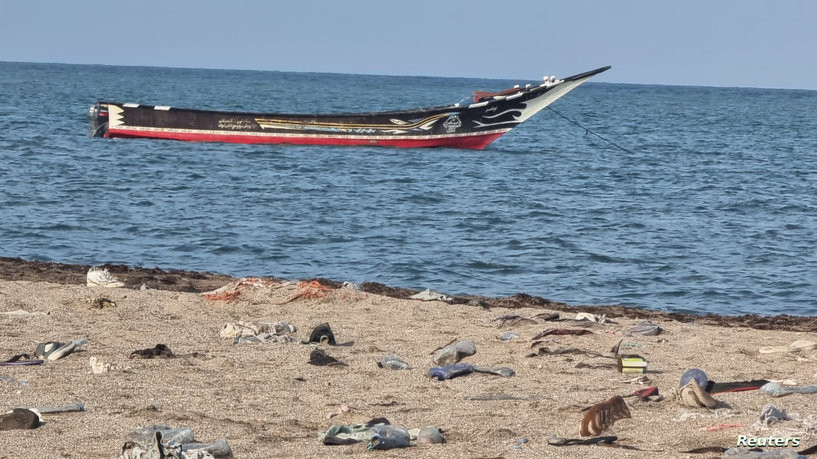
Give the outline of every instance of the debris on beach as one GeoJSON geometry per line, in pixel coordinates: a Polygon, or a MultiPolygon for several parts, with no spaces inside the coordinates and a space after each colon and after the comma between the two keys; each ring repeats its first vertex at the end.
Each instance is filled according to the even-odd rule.
{"type": "Polygon", "coordinates": [[[417,293],[409,296],[408,298],[417,300],[426,301],[441,301],[451,303],[453,300],[453,298],[442,294],[434,290],[430,289],[427,289],[417,293]]]}
{"type": "Polygon", "coordinates": [[[472,341],[461,341],[454,344],[450,344],[438,349],[433,358],[433,362],[438,365],[443,365],[456,363],[466,357],[475,355],[477,351],[475,343],[472,341]]]}
{"type": "Polygon", "coordinates": [[[286,322],[262,323],[255,323],[239,321],[235,323],[228,323],[223,326],[219,333],[220,337],[225,338],[232,338],[234,344],[243,344],[248,343],[252,344],[273,343],[293,343],[298,341],[289,334],[297,332],[297,326],[286,322]]]}
{"type": "Polygon", "coordinates": [[[133,351],[129,356],[129,358],[151,359],[154,358],[174,358],[175,356],[172,351],[167,345],[163,344],[158,344],[152,348],[137,350],[133,351]]]}
{"type": "Polygon", "coordinates": [[[282,282],[273,280],[254,277],[242,278],[214,290],[200,294],[209,300],[230,302],[238,298],[241,294],[241,290],[246,287],[255,288],[275,288],[289,285],[289,282],[282,282]]]}
{"type": "Polygon", "coordinates": [[[378,363],[379,368],[385,368],[395,370],[410,370],[411,366],[401,357],[396,354],[391,354],[384,356],[378,363]]]}
{"type": "Polygon", "coordinates": [[[211,444],[200,443],[196,440],[194,431],[189,428],[172,428],[165,425],[156,424],[143,427],[125,435],[125,442],[122,447],[120,459],[139,459],[154,458],[158,459],[169,458],[189,459],[232,458],[233,454],[232,450],[225,437],[211,444]]]}
{"type": "Polygon", "coordinates": [[[324,433],[319,433],[319,439],[326,445],[345,445],[366,442],[368,451],[410,447],[413,440],[417,444],[437,444],[446,442],[441,429],[435,426],[429,426],[422,428],[408,429],[402,425],[392,424],[385,418],[375,418],[364,424],[333,425],[324,433]]]}
{"type": "Polygon", "coordinates": [[[42,424],[42,419],[36,411],[23,408],[16,408],[0,416],[0,431],[22,429],[33,429],[42,424]]]}
{"type": "Polygon", "coordinates": [[[663,330],[662,328],[653,322],[649,321],[644,321],[626,329],[625,332],[629,334],[633,334],[645,336],[654,336],[660,334],[663,330]]]}
{"type": "Polygon", "coordinates": [[[283,303],[288,303],[298,299],[304,300],[324,298],[327,292],[334,289],[333,287],[323,284],[317,280],[313,280],[309,281],[298,281],[298,292],[286,299],[283,303]]]}
{"type": "Polygon", "coordinates": [[[606,401],[599,403],[588,408],[581,422],[580,431],[580,435],[584,437],[593,436],[597,436],[609,428],[617,421],[622,419],[631,418],[631,414],[627,405],[621,396],[615,396],[606,401]]]}
{"type": "Polygon", "coordinates": [[[60,359],[67,356],[72,353],[81,346],[87,343],[87,338],[80,338],[69,343],[65,343],[54,341],[39,343],[36,347],[35,354],[38,358],[51,361],[60,359]]]}
{"type": "Polygon", "coordinates": [[[327,354],[324,350],[315,348],[311,351],[308,363],[312,365],[319,366],[348,366],[347,364],[327,354]]]}

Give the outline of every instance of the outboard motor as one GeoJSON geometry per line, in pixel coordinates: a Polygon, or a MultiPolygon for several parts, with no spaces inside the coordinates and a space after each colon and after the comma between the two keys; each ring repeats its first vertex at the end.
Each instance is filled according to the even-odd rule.
{"type": "Polygon", "coordinates": [[[106,137],[107,135],[108,122],[109,118],[108,109],[107,105],[104,105],[99,102],[89,108],[88,117],[91,126],[88,136],[91,137],[106,137]]]}

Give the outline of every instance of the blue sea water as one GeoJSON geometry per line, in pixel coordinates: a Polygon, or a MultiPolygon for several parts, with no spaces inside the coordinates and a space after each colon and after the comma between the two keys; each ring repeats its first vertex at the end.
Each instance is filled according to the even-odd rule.
{"type": "MultiPolygon", "coordinates": [[[[320,276],[343,281],[376,281],[396,286],[498,296],[523,292],[573,304],[616,304],[694,313],[815,315],[817,303],[817,91],[587,83],[553,105],[555,110],[626,149],[622,150],[546,109],[484,150],[212,144],[149,140],[88,139],[87,108],[99,99],[185,107],[280,112],[372,111],[449,104],[465,98],[475,89],[495,90],[526,81],[45,64],[0,63],[0,256],[84,264],[111,263],[296,279],[320,276]]],[[[586,69],[563,69],[574,74],[597,66],[590,62],[586,69]]]]}

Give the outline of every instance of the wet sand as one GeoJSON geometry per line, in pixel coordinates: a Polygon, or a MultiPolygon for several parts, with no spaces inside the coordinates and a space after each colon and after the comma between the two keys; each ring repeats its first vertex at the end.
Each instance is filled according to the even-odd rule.
{"type": "Polygon", "coordinates": [[[333,424],[360,423],[379,416],[410,428],[432,425],[441,427],[448,443],[369,453],[385,457],[719,457],[720,453],[684,454],[693,448],[735,446],[738,436],[800,438],[802,450],[817,443],[817,395],[796,394],[775,398],[752,391],[717,394],[717,409],[684,407],[670,398],[657,402],[626,398],[632,418],[617,421],[604,435],[617,435],[617,446],[550,446],[549,436],[577,438],[584,407],[652,385],[667,397],[687,368],[700,367],[716,382],[758,379],[794,379],[800,384],[817,384],[817,350],[794,353],[758,353],[761,347],[786,345],[797,340],[817,340],[815,317],[693,316],[610,306],[575,306],[520,294],[510,298],[455,297],[453,302],[407,300],[414,291],[368,283],[356,290],[340,288],[341,283],[320,278],[321,290],[281,279],[241,287],[230,299],[209,299],[201,294],[237,280],[220,274],[107,266],[127,287],[115,289],[85,287],[87,267],[4,258],[0,261],[0,313],[22,309],[31,315],[0,315],[0,361],[23,352],[31,353],[39,342],[89,338],[80,351],[39,366],[0,366],[0,392],[5,405],[0,410],[84,402],[86,412],[44,415],[45,424],[34,430],[0,431],[0,457],[116,457],[128,432],[153,423],[194,429],[198,441],[211,442],[225,436],[237,457],[353,457],[367,453],[364,444],[325,446],[317,438],[333,424]],[[238,344],[218,336],[223,324],[236,321],[294,323],[298,328],[295,338],[304,342],[314,326],[328,321],[339,343],[353,341],[351,346],[319,346],[348,367],[318,367],[307,363],[314,346],[294,343],[238,344]],[[476,373],[443,382],[428,378],[434,350],[454,340],[474,340],[478,352],[462,362],[513,368],[517,374],[509,378],[476,373]],[[627,382],[638,375],[618,373],[608,351],[622,339],[622,352],[637,353],[648,360],[647,384],[627,382]],[[792,419],[765,427],[758,422],[761,409],[770,402],[786,410],[792,419]],[[130,352],[162,343],[178,357],[170,359],[129,359],[130,352]],[[542,318],[552,312],[567,320],[579,312],[606,313],[615,323],[599,324],[542,318]],[[548,336],[548,341],[531,348],[532,338],[547,328],[589,329],[593,334],[548,336]],[[387,353],[398,353],[414,368],[398,371],[379,368],[376,363],[387,353]],[[628,335],[625,330],[647,318],[665,329],[657,336],[628,335]],[[551,350],[575,348],[592,353],[527,356],[543,345],[551,350]],[[90,356],[112,366],[107,373],[91,373],[90,356]],[[497,319],[510,315],[536,319],[517,322],[497,319]],[[520,336],[507,342],[499,338],[509,330],[520,336]],[[349,411],[328,419],[341,405],[348,405],[349,411]],[[116,304],[98,310],[100,297],[116,304]]]}

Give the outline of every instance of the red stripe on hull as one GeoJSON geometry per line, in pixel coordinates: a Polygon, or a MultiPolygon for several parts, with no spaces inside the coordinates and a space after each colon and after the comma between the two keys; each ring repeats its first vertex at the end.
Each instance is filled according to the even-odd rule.
{"type": "Polygon", "coordinates": [[[242,135],[238,134],[226,135],[206,133],[154,131],[148,132],[124,129],[110,129],[105,136],[109,138],[146,138],[188,141],[217,142],[251,144],[291,144],[314,145],[338,145],[353,146],[357,145],[384,146],[409,148],[436,147],[446,147],[472,149],[482,149],[505,133],[504,132],[485,134],[431,138],[385,138],[381,139],[365,138],[313,137],[304,136],[298,137],[267,135],[242,135]]]}

